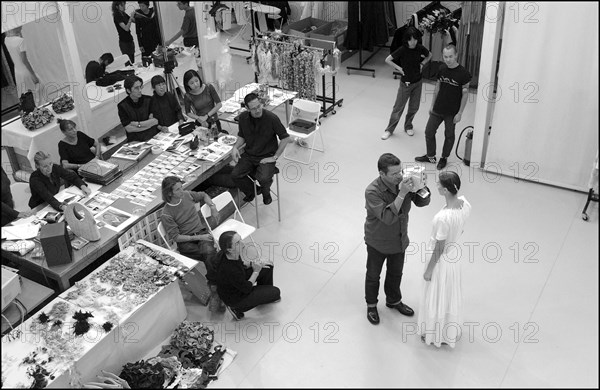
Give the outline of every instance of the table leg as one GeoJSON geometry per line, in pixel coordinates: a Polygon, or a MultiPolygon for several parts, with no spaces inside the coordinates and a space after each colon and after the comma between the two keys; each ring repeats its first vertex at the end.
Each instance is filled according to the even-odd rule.
{"type": "Polygon", "coordinates": [[[64,292],[65,291],[70,287],[69,278],[67,277],[62,277],[58,279],[57,278],[58,287],[60,292],[64,292]]]}

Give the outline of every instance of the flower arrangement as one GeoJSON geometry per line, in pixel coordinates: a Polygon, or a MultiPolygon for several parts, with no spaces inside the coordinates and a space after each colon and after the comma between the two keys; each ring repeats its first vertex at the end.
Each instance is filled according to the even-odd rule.
{"type": "Polygon", "coordinates": [[[442,9],[432,11],[432,14],[425,16],[419,24],[419,28],[428,32],[432,33],[443,32],[449,30],[456,20],[451,14],[444,10],[442,9]]]}

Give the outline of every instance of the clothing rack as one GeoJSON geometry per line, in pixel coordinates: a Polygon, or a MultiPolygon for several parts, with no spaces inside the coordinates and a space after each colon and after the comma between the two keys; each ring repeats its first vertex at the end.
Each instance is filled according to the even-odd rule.
{"type": "Polygon", "coordinates": [[[368,72],[372,72],[372,77],[375,78],[375,69],[365,68],[363,66],[384,47],[390,47],[383,45],[376,45],[377,49],[363,62],[362,57],[362,31],[363,25],[361,19],[361,3],[359,0],[358,5],[358,38],[359,36],[358,43],[359,63],[359,67],[355,67],[349,66],[346,67],[348,76],[350,74],[350,70],[363,71],[368,72]]]}
{"type": "MultiPolygon", "coordinates": [[[[316,98],[322,102],[321,113],[322,111],[322,117],[326,117],[329,113],[336,114],[335,106],[342,107],[343,99],[336,100],[336,82],[335,73],[332,73],[332,96],[326,96],[326,78],[324,73],[322,76],[322,95],[317,94],[316,98]],[[326,106],[328,102],[330,105],[326,106]]],[[[301,43],[302,48],[305,49],[319,51],[322,53],[322,61],[324,61],[327,56],[332,54],[332,50],[318,47],[307,46],[301,43]]],[[[334,46],[335,46],[335,42],[314,38],[307,37],[301,38],[297,36],[277,32],[277,35],[282,36],[290,37],[298,39],[306,39],[316,41],[325,42],[334,46]]],[[[254,41],[263,41],[275,44],[292,45],[296,44],[293,42],[279,41],[262,37],[256,37],[254,41]]],[[[258,82],[258,75],[255,73],[255,82],[258,82]]],[[[269,36],[269,34],[261,34],[264,36],[269,36]]]]}

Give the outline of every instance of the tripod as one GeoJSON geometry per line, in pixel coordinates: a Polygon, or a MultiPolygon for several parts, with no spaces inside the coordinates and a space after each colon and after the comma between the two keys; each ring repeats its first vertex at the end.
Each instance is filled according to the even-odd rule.
{"type": "Polygon", "coordinates": [[[182,89],[172,72],[175,66],[174,61],[167,61],[167,52],[164,53],[165,58],[164,67],[164,79],[165,77],[167,91],[173,92],[178,100],[179,103],[182,107],[184,104],[184,94],[182,89]]]}

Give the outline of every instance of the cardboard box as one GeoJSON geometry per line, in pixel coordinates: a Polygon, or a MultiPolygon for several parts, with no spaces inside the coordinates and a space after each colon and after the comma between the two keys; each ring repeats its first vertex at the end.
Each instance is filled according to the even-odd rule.
{"type": "Polygon", "coordinates": [[[72,262],[73,258],[73,251],[65,222],[58,222],[60,223],[49,224],[42,226],[40,232],[40,240],[48,266],[53,266],[65,264],[72,262]]]}
{"type": "MultiPolygon", "coordinates": [[[[340,51],[343,46],[345,39],[348,24],[346,21],[336,20],[336,21],[327,23],[308,33],[308,37],[328,41],[335,42],[340,51]]],[[[319,47],[327,49],[333,49],[333,44],[325,42],[310,40],[311,46],[319,47]]]]}
{"type": "Polygon", "coordinates": [[[20,294],[21,290],[20,278],[18,274],[7,269],[3,266],[1,270],[2,284],[1,294],[2,296],[1,310],[3,311],[10,302],[11,302],[20,294]]]}
{"type": "Polygon", "coordinates": [[[284,31],[284,33],[300,37],[302,38],[307,36],[307,34],[314,30],[331,22],[309,17],[290,24],[287,26],[288,32],[284,31]]]}

